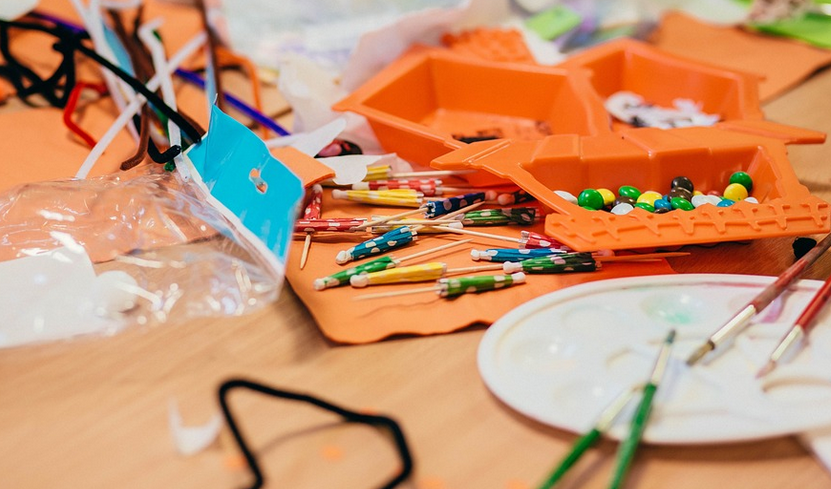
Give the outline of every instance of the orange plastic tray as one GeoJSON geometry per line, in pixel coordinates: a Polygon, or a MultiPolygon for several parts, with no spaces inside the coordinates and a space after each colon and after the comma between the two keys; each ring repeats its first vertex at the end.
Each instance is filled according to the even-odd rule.
{"type": "Polygon", "coordinates": [[[414,48],[334,107],[340,110],[351,110],[366,116],[383,146],[407,159],[441,169],[481,169],[468,179],[476,186],[513,181],[556,212],[546,219],[546,233],[579,250],[620,249],[702,243],[829,232],[829,204],[813,196],[799,183],[787,159],[785,143],[823,143],[825,134],[766,121],[758,104],[758,77],[683,59],[639,41],[624,38],[589,49],[555,68],[469,59],[446,50],[414,48]],[[723,191],[732,172],[746,170],[756,182],[752,194],[761,204],[738,203],[731,208],[702,207],[690,212],[678,211],[660,215],[637,210],[625,216],[585,210],[560,198],[552,191],[565,190],[577,195],[582,189],[628,185],[666,193],[674,176],[689,176],[699,189],[723,191]],[[669,107],[676,98],[689,98],[701,104],[703,112],[719,114],[723,120],[714,126],[671,129],[634,128],[611,119],[603,106],[604,98],[620,90],[636,92],[649,102],[669,107]],[[501,138],[467,144],[459,137],[496,134],[501,138]]]}
{"type": "Polygon", "coordinates": [[[787,159],[785,142],[780,139],[710,127],[694,127],[669,131],[649,128],[623,130],[616,134],[583,137],[574,135],[553,136],[537,142],[523,142],[506,140],[478,142],[436,159],[433,166],[442,169],[480,169],[513,181],[555,212],[546,217],[546,233],[577,250],[624,249],[755,239],[768,237],[829,232],[829,205],[811,194],[800,184],[787,159]],[[582,189],[603,187],[615,190],[622,185],[633,185],[642,190],[652,189],[666,194],[674,177],[687,175],[701,191],[723,191],[732,173],[739,170],[748,172],[755,183],[751,194],[761,203],[738,202],[730,207],[703,206],[691,211],[678,210],[663,214],[654,214],[638,208],[625,215],[616,215],[603,211],[590,211],[570,203],[553,192],[562,189],[577,196],[582,189]]]}
{"type": "MultiPolygon", "coordinates": [[[[382,146],[407,160],[428,166],[434,158],[467,145],[461,138],[493,137],[523,140],[538,140],[553,134],[569,134],[590,135],[608,131],[608,116],[602,105],[583,96],[592,90],[587,72],[515,63],[501,63],[468,57],[443,49],[416,47],[393,62],[363,86],[332,107],[337,110],[355,112],[365,116],[382,146]]],[[[487,175],[465,177],[474,185],[493,185],[505,183],[487,175]]]]}

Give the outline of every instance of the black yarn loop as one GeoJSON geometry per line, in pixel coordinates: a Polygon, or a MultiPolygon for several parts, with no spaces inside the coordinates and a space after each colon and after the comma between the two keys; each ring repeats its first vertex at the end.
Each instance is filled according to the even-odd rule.
{"type": "Polygon", "coordinates": [[[235,389],[246,389],[270,396],[307,403],[339,415],[347,422],[364,424],[388,429],[392,436],[402,463],[400,472],[380,487],[380,489],[391,489],[399,485],[411,475],[413,468],[413,461],[403,432],[397,422],[386,416],[362,414],[333,404],[313,396],[274,388],[253,381],[242,379],[230,379],[223,383],[219,388],[218,392],[219,402],[226,421],[253,475],[255,480],[249,489],[258,489],[262,487],[265,480],[255,456],[248,446],[239,428],[236,423],[228,403],[228,394],[235,389]]]}

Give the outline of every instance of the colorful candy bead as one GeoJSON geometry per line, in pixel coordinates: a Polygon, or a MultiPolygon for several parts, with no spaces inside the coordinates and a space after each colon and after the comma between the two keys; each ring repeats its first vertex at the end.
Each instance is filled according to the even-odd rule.
{"type": "Polygon", "coordinates": [[[731,206],[736,202],[732,200],[725,198],[720,201],[717,205],[719,207],[729,207],[731,206]]]}
{"type": "Polygon", "coordinates": [[[641,191],[634,186],[624,185],[619,188],[618,192],[619,196],[623,196],[628,197],[636,201],[639,196],[641,195],[641,191]]]}
{"type": "Polygon", "coordinates": [[[736,183],[730,183],[725,189],[723,194],[725,198],[735,201],[743,200],[748,197],[748,191],[742,184],[736,183]]]}
{"type": "Polygon", "coordinates": [[[729,180],[729,183],[732,184],[736,183],[744,186],[749,193],[752,189],[753,185],[752,179],[749,174],[743,171],[739,171],[732,174],[729,180]]]}
{"type": "Polygon", "coordinates": [[[578,195],[578,204],[582,207],[588,208],[591,210],[598,210],[604,208],[604,198],[596,189],[585,189],[578,195]]]}
{"type": "Polygon", "coordinates": [[[654,207],[654,202],[657,200],[662,198],[662,195],[658,192],[651,190],[644,192],[637,198],[637,203],[646,203],[654,207]]]}
{"type": "Polygon", "coordinates": [[[655,210],[654,206],[651,205],[647,202],[637,202],[634,207],[640,208],[647,211],[648,212],[653,213],[655,210]]]}
{"type": "Polygon", "coordinates": [[[694,186],[692,182],[688,177],[684,176],[678,176],[672,180],[671,185],[671,189],[678,188],[684,188],[690,192],[694,192],[694,186]]]}
{"type": "Polygon", "coordinates": [[[604,206],[611,206],[614,202],[616,197],[614,193],[610,190],[606,188],[598,188],[597,190],[603,198],[604,206]]]}
{"type": "Polygon", "coordinates": [[[624,215],[630,213],[634,209],[634,205],[624,202],[623,202],[616,205],[611,209],[611,213],[617,215],[624,215]]]}
{"type": "Polygon", "coordinates": [[[693,204],[688,200],[684,198],[680,197],[673,197],[670,201],[673,208],[674,209],[687,210],[685,211],[693,210],[694,208],[693,204]]]}

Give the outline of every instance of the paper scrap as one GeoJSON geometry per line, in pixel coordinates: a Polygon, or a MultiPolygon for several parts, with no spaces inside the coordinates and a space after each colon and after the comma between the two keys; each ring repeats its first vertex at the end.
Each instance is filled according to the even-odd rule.
{"type": "Polygon", "coordinates": [[[127,321],[119,314],[135,307],[137,284],[133,277],[123,271],[111,271],[96,275],[90,258],[80,246],[60,248],[41,254],[0,262],[0,310],[6,311],[0,327],[0,348],[64,339],[87,334],[112,334],[125,326],[127,321]]]}
{"type": "Polygon", "coordinates": [[[175,447],[180,454],[187,456],[193,455],[202,451],[212,444],[217,438],[224,424],[221,413],[216,413],[211,417],[209,421],[201,425],[193,426],[184,426],[182,417],[176,401],[171,399],[168,406],[168,420],[169,426],[175,447]]]}

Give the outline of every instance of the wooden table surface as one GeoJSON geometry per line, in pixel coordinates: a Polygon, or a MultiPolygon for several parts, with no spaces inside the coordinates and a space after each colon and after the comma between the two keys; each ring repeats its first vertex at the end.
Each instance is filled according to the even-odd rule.
{"type": "MultiPolygon", "coordinates": [[[[218,409],[216,389],[224,379],[242,376],[284,388],[309,392],[347,407],[392,415],[402,424],[415,458],[416,471],[405,487],[424,489],[490,488],[517,489],[533,487],[574,442],[574,434],[545,426],[521,416],[489,394],[477,371],[475,356],[484,327],[441,336],[395,339],[362,346],[339,346],[326,340],[288,286],[277,302],[252,315],[146,328],[136,327],[115,336],[0,351],[0,488],[226,488],[243,486],[251,480],[249,474],[235,465],[229,443],[219,443],[192,457],[177,455],[168,429],[168,404],[175,399],[187,425],[205,423],[218,409]]],[[[233,396],[233,405],[263,465],[269,487],[302,488],[335,487],[373,488],[392,474],[398,464],[390,440],[373,429],[342,424],[336,417],[299,404],[242,393],[233,396]]],[[[626,487],[661,489],[831,487],[831,476],[793,436],[753,442],[702,446],[644,446],[637,456],[626,487]]],[[[677,271],[777,275],[793,261],[790,237],[749,243],[686,248],[693,255],[670,261],[677,271]]],[[[831,88],[831,71],[826,70],[764,108],[769,119],[831,133],[831,113],[826,106],[831,88]]],[[[831,144],[790,147],[791,161],[803,183],[818,197],[831,201],[831,144]]],[[[606,487],[617,444],[605,441],[587,454],[561,487],[606,487]]],[[[831,272],[831,256],[826,256],[808,271],[807,278],[823,278],[831,272]]]]}

